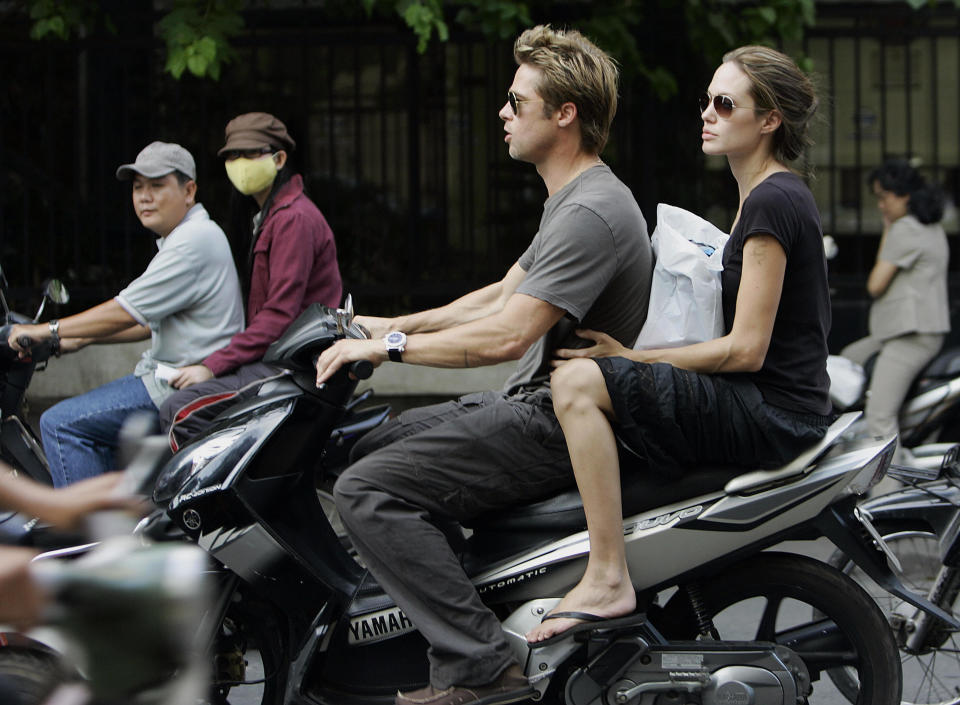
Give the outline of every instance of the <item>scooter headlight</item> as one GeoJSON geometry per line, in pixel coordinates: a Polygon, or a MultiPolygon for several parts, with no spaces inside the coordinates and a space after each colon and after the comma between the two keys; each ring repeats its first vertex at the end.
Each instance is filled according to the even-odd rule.
{"type": "Polygon", "coordinates": [[[171,503],[202,494],[218,491],[236,469],[243,466],[245,458],[268,437],[287,414],[292,402],[285,400],[271,408],[260,410],[240,424],[220,429],[177,453],[160,474],[154,490],[153,499],[160,506],[173,508],[171,503]]]}

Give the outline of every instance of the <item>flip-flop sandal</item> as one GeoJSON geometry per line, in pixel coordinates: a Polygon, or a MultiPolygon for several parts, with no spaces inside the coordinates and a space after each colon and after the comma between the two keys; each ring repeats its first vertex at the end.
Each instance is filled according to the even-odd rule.
{"type": "Polygon", "coordinates": [[[541,619],[541,623],[551,619],[562,619],[560,618],[583,620],[578,624],[574,625],[559,633],[539,642],[527,642],[528,648],[535,649],[551,645],[583,632],[599,629],[609,629],[636,624],[644,620],[645,616],[641,613],[634,613],[622,617],[612,618],[605,618],[601,616],[589,613],[572,611],[573,612],[550,612],[541,619]]]}

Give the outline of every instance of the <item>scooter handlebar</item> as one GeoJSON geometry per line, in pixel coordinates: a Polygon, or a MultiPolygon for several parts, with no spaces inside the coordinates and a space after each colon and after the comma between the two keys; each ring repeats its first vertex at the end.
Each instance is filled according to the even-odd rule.
{"type": "Polygon", "coordinates": [[[351,374],[358,379],[368,379],[373,374],[374,366],[369,360],[361,360],[351,363],[349,369],[351,374]]]}

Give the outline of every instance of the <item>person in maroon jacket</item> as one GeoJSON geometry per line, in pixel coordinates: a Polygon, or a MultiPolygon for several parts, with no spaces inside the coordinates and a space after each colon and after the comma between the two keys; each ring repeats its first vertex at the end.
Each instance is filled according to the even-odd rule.
{"type": "Polygon", "coordinates": [[[244,236],[233,241],[246,249],[244,284],[247,290],[247,327],[232,338],[227,346],[211,354],[199,364],[180,368],[169,383],[179,390],[164,403],[160,411],[161,426],[169,435],[173,449],[205,427],[224,407],[254,393],[261,382],[280,373],[260,360],[268,347],[310,303],[319,303],[333,307],[340,303],[342,288],[333,233],[321,212],[304,193],[302,177],[288,166],[288,153],[297,146],[283,123],[271,114],[257,112],[240,115],[226,124],[224,145],[217,154],[224,158],[227,175],[236,190],[260,209],[252,219],[244,218],[244,236]]]}

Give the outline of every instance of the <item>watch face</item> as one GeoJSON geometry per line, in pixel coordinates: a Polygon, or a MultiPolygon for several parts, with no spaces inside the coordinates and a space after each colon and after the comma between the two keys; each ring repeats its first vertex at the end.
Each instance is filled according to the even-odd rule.
{"type": "Polygon", "coordinates": [[[403,333],[399,332],[392,332],[387,335],[386,340],[387,345],[401,345],[404,341],[405,337],[403,333]]]}

